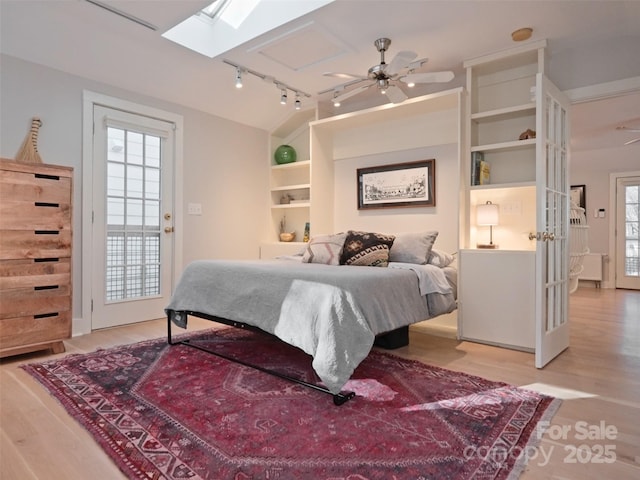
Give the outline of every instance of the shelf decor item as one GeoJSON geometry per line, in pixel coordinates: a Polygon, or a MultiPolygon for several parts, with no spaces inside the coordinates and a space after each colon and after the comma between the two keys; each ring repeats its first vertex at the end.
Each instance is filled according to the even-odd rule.
{"type": "Polygon", "coordinates": [[[489,226],[490,230],[490,240],[489,244],[477,244],[477,248],[488,249],[493,249],[497,248],[497,245],[493,243],[492,234],[492,228],[499,224],[499,205],[495,204],[488,200],[485,204],[477,205],[476,210],[476,222],[478,226],[489,226]]]}
{"type": "Polygon", "coordinates": [[[295,232],[283,232],[285,233],[280,233],[280,240],[283,242],[290,242],[294,240],[295,240],[296,234],[295,232]]]}
{"type": "Polygon", "coordinates": [[[310,223],[306,221],[304,231],[303,242],[309,242],[310,238],[310,223]]]}
{"type": "Polygon", "coordinates": [[[43,162],[38,152],[38,135],[39,129],[42,125],[42,121],[37,117],[33,117],[30,130],[24,140],[16,156],[16,161],[20,163],[33,163],[42,164],[43,162]]]}
{"type": "Polygon", "coordinates": [[[297,156],[295,149],[292,146],[284,144],[286,145],[281,145],[275,150],[274,158],[277,164],[284,164],[296,162],[297,156]]]}
{"type": "Polygon", "coordinates": [[[534,130],[528,129],[526,131],[522,132],[519,136],[519,140],[534,139],[536,138],[536,133],[534,130]]]}

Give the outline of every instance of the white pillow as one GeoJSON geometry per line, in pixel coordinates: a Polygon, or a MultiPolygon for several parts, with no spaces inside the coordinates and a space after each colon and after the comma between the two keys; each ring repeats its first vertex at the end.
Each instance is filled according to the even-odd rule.
{"type": "Polygon", "coordinates": [[[317,263],[331,265],[339,265],[341,255],[347,235],[347,233],[339,233],[331,235],[323,235],[312,237],[305,249],[302,258],[302,262],[307,263],[317,263]]]}
{"type": "Polygon", "coordinates": [[[419,264],[427,264],[434,243],[438,235],[438,231],[429,231],[417,233],[403,233],[396,235],[395,240],[389,252],[389,262],[397,262],[419,264]]]}
{"type": "Polygon", "coordinates": [[[443,268],[450,265],[454,260],[454,256],[446,252],[436,249],[432,249],[429,256],[428,263],[438,267],[443,268]]]}

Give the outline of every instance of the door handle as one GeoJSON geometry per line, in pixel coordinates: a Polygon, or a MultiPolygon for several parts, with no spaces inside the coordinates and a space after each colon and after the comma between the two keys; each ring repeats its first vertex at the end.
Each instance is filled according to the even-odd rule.
{"type": "Polygon", "coordinates": [[[165,227],[164,230],[165,233],[170,233],[174,232],[174,227],[172,226],[170,227],[165,227]]]}
{"type": "Polygon", "coordinates": [[[544,231],[546,232],[539,232],[535,233],[531,232],[528,236],[529,240],[547,241],[551,241],[555,240],[555,235],[552,231],[551,233],[544,231]]]}

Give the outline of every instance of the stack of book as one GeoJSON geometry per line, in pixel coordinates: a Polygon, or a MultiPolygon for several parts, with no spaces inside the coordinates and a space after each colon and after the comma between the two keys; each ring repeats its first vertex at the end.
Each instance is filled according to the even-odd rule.
{"type": "Polygon", "coordinates": [[[471,186],[482,185],[486,185],[490,183],[490,164],[484,160],[484,156],[483,152],[472,152],[471,161],[471,186]]]}

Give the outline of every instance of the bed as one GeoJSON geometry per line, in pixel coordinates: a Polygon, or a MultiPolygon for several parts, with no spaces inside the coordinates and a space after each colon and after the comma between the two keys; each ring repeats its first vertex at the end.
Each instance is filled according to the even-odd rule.
{"type": "Polygon", "coordinates": [[[301,349],[312,357],[312,366],[321,381],[320,385],[310,384],[275,373],[280,376],[334,395],[334,403],[340,404],[352,397],[351,393],[341,391],[357,366],[369,353],[376,339],[406,329],[411,324],[453,311],[456,307],[456,271],[455,267],[389,261],[386,268],[374,268],[370,266],[312,263],[289,257],[275,260],[200,260],[189,264],[184,271],[167,308],[169,344],[190,342],[173,342],[171,324],[186,328],[188,316],[192,315],[238,327],[258,329],[301,349]]]}

